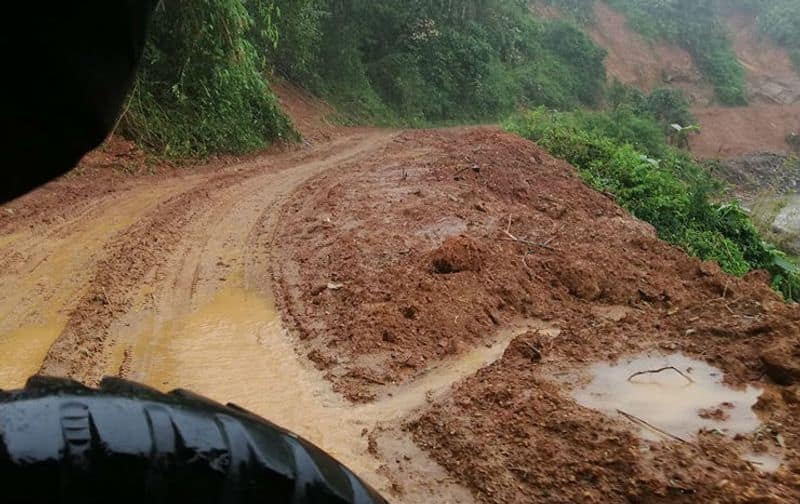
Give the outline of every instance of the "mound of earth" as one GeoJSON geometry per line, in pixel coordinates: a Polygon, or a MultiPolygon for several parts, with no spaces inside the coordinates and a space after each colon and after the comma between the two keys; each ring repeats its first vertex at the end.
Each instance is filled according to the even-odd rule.
{"type": "Polygon", "coordinates": [[[796,415],[798,384],[785,382],[785,369],[800,366],[800,359],[790,354],[780,366],[767,366],[775,346],[800,339],[800,309],[785,304],[769,287],[767,274],[754,273],[743,279],[725,275],[716,265],[699,261],[656,238],[653,228],[624,212],[611,199],[587,187],[568,164],[554,159],[526,140],[491,129],[405,132],[380,153],[356,164],[345,164],[308,182],[287,200],[275,238],[274,276],[278,303],[287,322],[302,338],[303,350],[347,398],[368,402],[396,384],[409,381],[442,363],[505,335],[513,339],[503,358],[464,381],[451,395],[406,419],[405,430],[481,502],[550,501],[554,502],[691,499],[733,501],[743,495],[766,496],[789,503],[798,497],[800,421],[796,415]],[[739,455],[768,442],[751,435],[732,440],[706,432],[689,444],[643,445],[625,422],[579,406],[569,397],[571,385],[555,378],[592,362],[647,352],[681,352],[719,366],[731,384],[757,383],[767,390],[760,405],[763,421],[782,434],[789,471],[766,475],[754,470],[739,455]]]}

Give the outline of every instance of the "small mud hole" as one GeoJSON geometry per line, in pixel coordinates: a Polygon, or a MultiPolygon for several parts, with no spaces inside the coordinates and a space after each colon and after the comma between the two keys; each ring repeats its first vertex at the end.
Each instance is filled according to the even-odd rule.
{"type": "Polygon", "coordinates": [[[688,441],[701,429],[716,430],[730,436],[752,432],[761,424],[752,408],[761,393],[760,389],[749,386],[740,391],[722,383],[723,372],[703,362],[678,354],[665,356],[643,356],[611,365],[606,363],[597,364],[588,369],[593,381],[574,393],[575,400],[583,406],[598,410],[610,415],[621,415],[639,425],[643,438],[655,441],[663,440],[668,434],[688,441]],[[659,372],[642,372],[663,370],[659,372]]]}

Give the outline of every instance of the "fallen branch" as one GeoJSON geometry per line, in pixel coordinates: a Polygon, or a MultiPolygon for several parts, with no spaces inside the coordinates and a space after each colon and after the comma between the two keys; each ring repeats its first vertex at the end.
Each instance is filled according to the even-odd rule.
{"type": "Polygon", "coordinates": [[[531,344],[527,342],[523,342],[526,346],[531,352],[532,353],[532,357],[531,359],[535,361],[539,361],[542,359],[542,355],[541,351],[531,344]]]}
{"type": "Polygon", "coordinates": [[[630,382],[635,377],[647,374],[657,374],[669,370],[673,370],[691,383],[696,383],[693,379],[683,372],[673,366],[669,366],[654,370],[648,370],[637,372],[628,377],[626,380],[630,382]]]}
{"type": "Polygon", "coordinates": [[[462,173],[468,170],[472,170],[474,172],[478,174],[480,174],[480,168],[478,165],[474,164],[473,165],[467,166],[460,169],[453,174],[454,178],[461,174],[462,173]]]}
{"type": "Polygon", "coordinates": [[[667,437],[685,444],[690,444],[689,442],[677,436],[663,430],[655,426],[640,418],[628,413],[621,410],[617,409],[617,413],[621,415],[630,421],[639,425],[647,428],[657,433],[667,437]]]}
{"type": "Polygon", "coordinates": [[[542,243],[535,242],[515,236],[510,231],[512,221],[512,217],[513,216],[509,215],[508,224],[504,234],[512,241],[533,247],[543,248],[550,251],[557,252],[558,250],[554,248],[549,246],[549,242],[550,244],[556,236],[542,243]]]}
{"type": "Polygon", "coordinates": [[[529,240],[519,238],[514,236],[509,233],[506,233],[509,239],[512,241],[529,246],[534,247],[542,248],[550,251],[557,252],[558,250],[550,246],[546,243],[533,242],[529,240]]]}

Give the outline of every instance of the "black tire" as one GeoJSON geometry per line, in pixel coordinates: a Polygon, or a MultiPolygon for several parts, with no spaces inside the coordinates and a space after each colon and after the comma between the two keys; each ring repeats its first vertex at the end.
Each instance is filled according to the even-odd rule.
{"type": "Polygon", "coordinates": [[[71,380],[35,377],[30,379],[23,390],[0,393],[0,502],[25,503],[310,503],[376,504],[387,502],[344,466],[308,442],[273,424],[232,404],[226,406],[182,390],[166,394],[138,384],[118,379],[105,379],[97,389],[91,389],[71,380]]]}

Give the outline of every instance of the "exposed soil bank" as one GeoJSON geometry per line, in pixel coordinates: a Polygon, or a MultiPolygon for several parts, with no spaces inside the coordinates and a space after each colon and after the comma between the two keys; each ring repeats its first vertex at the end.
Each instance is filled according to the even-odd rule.
{"type": "MultiPolygon", "coordinates": [[[[743,107],[722,107],[714,105],[714,90],[696,66],[688,52],[674,44],[647,40],[628,25],[625,14],[612,9],[605,1],[594,2],[595,22],[585,28],[597,45],[608,51],[605,63],[609,79],[615,79],[648,92],[659,86],[677,87],[684,91],[692,104],[692,109],[702,129],[702,133],[691,140],[692,152],[700,158],[727,158],[767,151],[788,154],[791,150],[786,141],[787,134],[800,133],[800,75],[794,67],[787,51],[760,34],[753,17],[742,14],[731,15],[724,20],[728,25],[734,49],[744,68],[750,105],[743,107]]],[[[564,17],[557,10],[542,2],[533,2],[537,14],[547,17],[564,17]]]]}
{"type": "Polygon", "coordinates": [[[410,381],[438,362],[452,359],[510,326],[531,326],[513,342],[501,360],[476,374],[426,412],[409,416],[405,425],[416,441],[484,502],[659,500],[678,497],[735,500],[742,495],[772,495],[789,503],[798,497],[795,475],[800,424],[795,420],[800,310],[781,301],[757,272],[742,280],[723,274],[716,265],[701,263],[655,238],[652,228],[626,214],[613,201],[585,186],[571,167],[548,156],[530,142],[490,129],[405,133],[375,156],[324,174],[303,185],[286,203],[275,236],[272,263],[279,306],[307,354],[345,396],[361,402],[383,397],[391,384],[410,381]],[[782,436],[786,468],[768,476],[748,467],[741,453],[774,447],[767,435],[751,433],[733,441],[706,432],[690,445],[664,441],[650,445],[639,440],[629,422],[577,406],[568,390],[585,380],[582,370],[587,363],[651,351],[680,351],[721,368],[732,385],[757,384],[767,390],[757,406],[763,422],[782,436]]]}
{"type": "Polygon", "coordinates": [[[436,131],[340,130],[300,148],[197,171],[120,178],[108,193],[106,178],[76,174],[13,203],[0,224],[0,349],[25,347],[0,374],[0,387],[14,387],[36,368],[93,383],[103,374],[118,374],[164,389],[186,386],[220,401],[233,401],[299,432],[350,465],[395,502],[497,502],[704,499],[726,501],[766,495],[777,501],[797,501],[800,309],[781,303],[760,274],[735,279],[657,240],[651,227],[627,215],[611,199],[586,187],[568,164],[552,158],[531,143],[487,127],[436,131]],[[763,427],[732,440],[706,431],[689,443],[639,440],[637,425],[577,405],[571,392],[586,383],[590,364],[650,352],[680,352],[721,368],[731,386],[756,385],[766,391],[756,406],[763,427]],[[784,461],[776,473],[763,473],[741,457],[750,452],[784,461]],[[272,297],[285,325],[278,322],[272,297]]]}

